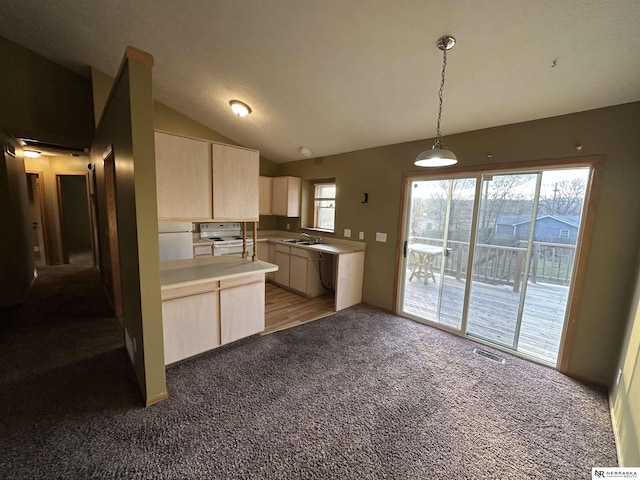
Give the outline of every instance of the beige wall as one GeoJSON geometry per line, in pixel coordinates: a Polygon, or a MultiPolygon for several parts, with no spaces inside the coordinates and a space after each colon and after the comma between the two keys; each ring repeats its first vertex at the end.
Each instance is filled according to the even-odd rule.
{"type": "MultiPolygon", "coordinates": [[[[161,131],[184,136],[204,139],[232,145],[239,145],[235,141],[226,137],[179,112],[155,100],[154,105],[154,129],[161,131]]],[[[113,78],[97,69],[93,68],[91,70],[94,95],[94,113],[97,120],[101,113],[113,82],[113,78]]],[[[277,171],[277,166],[266,157],[260,156],[260,175],[275,176],[277,171]]],[[[253,148],[245,145],[244,147],[253,148]]]]}
{"type": "MultiPolygon", "coordinates": [[[[606,157],[603,177],[597,199],[596,215],[584,287],[584,295],[577,321],[574,347],[568,371],[575,376],[604,384],[610,384],[617,359],[620,339],[623,335],[635,272],[627,259],[635,257],[639,239],[640,197],[637,193],[637,184],[640,177],[640,143],[637,138],[640,125],[640,102],[619,106],[448,136],[445,143],[457,154],[462,166],[476,166],[579,156],[574,145],[583,144],[581,156],[602,154],[606,157]]],[[[431,147],[432,139],[387,146],[338,155],[278,165],[278,174],[299,176],[305,179],[336,177],[337,188],[336,237],[341,237],[344,228],[364,232],[367,245],[363,298],[365,302],[393,310],[394,280],[397,262],[396,253],[400,210],[402,174],[415,169],[412,162],[420,152],[431,147]],[[387,232],[388,243],[373,242],[376,232],[387,232]],[[369,208],[361,204],[363,192],[369,193],[369,208]]]]}
{"type": "Polygon", "coordinates": [[[34,278],[34,264],[32,250],[32,234],[29,213],[27,186],[24,164],[20,147],[13,139],[7,137],[0,132],[0,145],[3,149],[0,153],[0,221],[3,233],[0,237],[0,308],[22,302],[34,278]],[[9,143],[15,148],[16,156],[5,153],[9,143]]]}
{"type": "MultiPolygon", "coordinates": [[[[113,149],[116,175],[116,206],[123,301],[123,323],[126,334],[136,346],[133,352],[133,367],[147,405],[166,396],[161,307],[155,172],[155,161],[151,64],[140,60],[140,52],[127,49],[127,54],[133,58],[126,57],[100,119],[91,151],[91,162],[96,167],[101,251],[103,266],[110,263],[106,222],[103,158],[108,151],[113,149]]],[[[110,270],[104,268],[105,282],[111,282],[110,270]]],[[[142,59],[151,62],[151,58],[142,53],[142,59]]]]}
{"type": "Polygon", "coordinates": [[[618,366],[622,371],[619,385],[613,384],[610,397],[614,428],[616,432],[618,449],[623,466],[629,467],[633,466],[640,467],[640,249],[639,249],[637,274],[633,299],[628,317],[628,325],[618,366]]]}
{"type": "Polygon", "coordinates": [[[89,147],[93,134],[91,82],[81,76],[19,45],[0,37],[0,60],[3,72],[0,77],[0,126],[7,128],[14,136],[42,140],[72,146],[89,147]]]}

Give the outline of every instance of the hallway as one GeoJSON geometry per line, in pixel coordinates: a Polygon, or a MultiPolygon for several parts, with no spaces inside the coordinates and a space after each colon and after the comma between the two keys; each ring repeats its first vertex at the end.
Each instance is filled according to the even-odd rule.
{"type": "Polygon", "coordinates": [[[117,320],[113,316],[96,269],[87,260],[66,265],[39,267],[39,274],[23,304],[0,310],[0,408],[8,418],[3,423],[0,449],[10,456],[9,463],[25,461],[35,450],[45,446],[59,435],[68,435],[83,425],[87,416],[102,416],[107,411],[142,407],[140,394],[124,348],[122,334],[117,320]],[[62,424],[66,433],[59,431],[62,424]]]}

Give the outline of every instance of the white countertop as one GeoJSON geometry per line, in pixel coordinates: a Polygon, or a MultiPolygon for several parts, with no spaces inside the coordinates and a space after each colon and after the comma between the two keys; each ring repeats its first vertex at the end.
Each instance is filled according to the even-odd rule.
{"type": "Polygon", "coordinates": [[[250,258],[244,259],[233,256],[224,256],[222,257],[201,257],[190,259],[162,262],[160,264],[161,290],[198,284],[213,281],[240,277],[257,273],[265,273],[277,271],[279,266],[263,261],[257,261],[253,262],[250,258]]]}
{"type": "Polygon", "coordinates": [[[289,233],[282,231],[272,231],[262,232],[258,231],[258,241],[267,241],[293,247],[306,249],[333,254],[344,254],[365,251],[366,244],[362,242],[322,238],[322,243],[307,245],[300,244],[292,242],[286,242],[287,239],[297,239],[301,238],[300,233],[289,233]]]}

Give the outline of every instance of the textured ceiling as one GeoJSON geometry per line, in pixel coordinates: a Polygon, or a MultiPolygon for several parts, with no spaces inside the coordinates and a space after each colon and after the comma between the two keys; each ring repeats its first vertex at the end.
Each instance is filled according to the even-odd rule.
{"type": "Polygon", "coordinates": [[[123,0],[0,0],[2,10],[1,35],[85,75],[90,65],[115,76],[126,46],[131,45],[154,55],[154,96],[160,101],[245,146],[256,148],[276,163],[301,159],[300,146],[308,146],[316,157],[425,138],[434,137],[442,56],[434,44],[443,33],[456,36],[458,43],[448,56],[442,125],[444,135],[640,100],[640,2],[636,0],[438,0],[123,0]],[[254,109],[248,118],[236,118],[227,106],[230,99],[241,99],[254,109]]]}

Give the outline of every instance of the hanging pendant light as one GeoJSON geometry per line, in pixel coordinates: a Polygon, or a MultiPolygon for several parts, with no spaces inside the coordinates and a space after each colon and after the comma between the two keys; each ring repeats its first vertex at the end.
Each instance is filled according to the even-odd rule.
{"type": "Polygon", "coordinates": [[[437,133],[435,142],[432,148],[419,154],[414,163],[414,165],[421,167],[440,167],[453,165],[457,163],[457,157],[453,152],[447,149],[444,145],[440,128],[443,100],[443,93],[445,81],[446,58],[448,50],[452,49],[456,41],[453,36],[442,36],[437,43],[437,47],[443,51],[443,63],[441,79],[441,83],[439,91],[439,106],[437,122],[437,133]]]}

